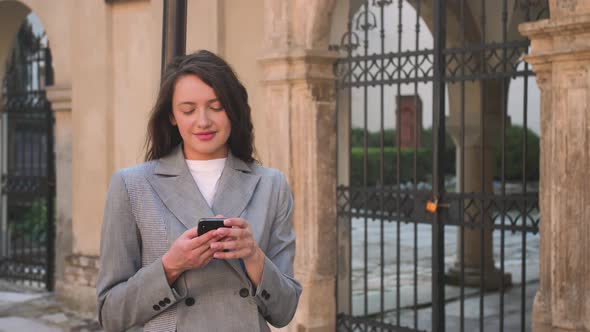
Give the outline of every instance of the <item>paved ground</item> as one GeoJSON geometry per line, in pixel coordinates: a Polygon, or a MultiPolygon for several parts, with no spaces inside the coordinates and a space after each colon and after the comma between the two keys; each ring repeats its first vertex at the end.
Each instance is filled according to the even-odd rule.
{"type": "Polygon", "coordinates": [[[34,331],[35,332],[57,332],[64,331],[79,332],[102,331],[99,327],[97,322],[91,317],[84,317],[79,314],[68,311],[56,301],[53,294],[16,285],[4,281],[0,281],[0,332],[11,332],[15,331],[22,332],[34,331]]]}
{"type": "MultiPolygon", "coordinates": [[[[399,291],[400,302],[399,324],[428,331],[432,330],[431,321],[432,233],[431,226],[427,224],[400,224],[399,233],[399,256],[400,266],[398,291],[398,274],[396,269],[398,260],[397,241],[397,224],[385,222],[383,226],[384,241],[383,252],[383,269],[381,269],[381,221],[369,220],[367,226],[367,240],[365,244],[365,220],[354,218],[352,222],[352,311],[354,315],[370,314],[379,320],[381,311],[381,281],[383,280],[384,291],[383,301],[384,321],[398,325],[397,297],[399,291]],[[414,283],[414,273],[418,281],[414,283]],[[367,306],[365,310],[365,293],[367,306]],[[365,263],[367,273],[365,277],[365,263]]],[[[461,318],[460,311],[463,303],[464,331],[479,331],[481,315],[484,331],[500,331],[500,312],[502,312],[504,331],[521,331],[521,325],[524,321],[524,331],[530,331],[530,317],[534,296],[538,287],[538,263],[539,234],[527,234],[524,243],[522,233],[504,232],[504,265],[506,274],[510,272],[513,286],[505,290],[503,297],[503,310],[500,310],[500,292],[484,292],[482,302],[478,288],[464,288],[464,301],[460,300],[460,287],[447,286],[445,291],[446,305],[446,325],[449,332],[460,331],[461,318]],[[525,274],[523,279],[522,268],[523,254],[525,258],[525,274]],[[522,307],[524,296],[524,318],[522,307]]],[[[456,261],[457,240],[457,228],[448,226],[445,231],[445,265],[447,271],[456,261]]],[[[498,268],[501,254],[500,246],[502,234],[498,230],[493,235],[494,259],[498,268]]]]}

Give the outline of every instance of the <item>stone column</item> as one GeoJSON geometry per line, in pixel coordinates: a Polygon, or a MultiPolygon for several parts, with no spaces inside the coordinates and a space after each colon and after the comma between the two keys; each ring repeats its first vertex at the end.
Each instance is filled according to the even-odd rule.
{"type": "Polygon", "coordinates": [[[67,85],[55,85],[47,88],[47,98],[51,104],[51,108],[55,117],[54,134],[56,189],[55,248],[55,293],[58,300],[62,302],[71,310],[75,310],[90,315],[94,315],[95,309],[94,286],[98,269],[98,259],[96,258],[73,254],[74,235],[72,228],[72,113],[72,88],[67,85]]]}
{"type": "Polygon", "coordinates": [[[535,299],[533,310],[533,331],[590,331],[590,278],[590,247],[586,244],[590,235],[590,197],[588,193],[590,186],[589,170],[590,166],[590,114],[588,110],[590,103],[590,0],[550,0],[551,19],[519,25],[521,33],[531,39],[531,53],[526,58],[536,73],[541,92],[541,170],[540,207],[541,214],[540,267],[540,284],[535,299]]]}
{"type": "Polygon", "coordinates": [[[336,314],[335,289],[336,259],[336,134],[335,81],[332,66],[338,55],[327,50],[327,46],[334,1],[292,0],[266,0],[265,5],[265,26],[267,39],[266,52],[260,59],[264,75],[266,107],[265,116],[268,150],[269,154],[264,162],[285,172],[294,194],[295,207],[293,221],[297,239],[297,249],[295,261],[295,276],[303,284],[303,291],[295,317],[286,330],[291,331],[334,331],[336,314]]]}
{"type": "MultiPolygon", "coordinates": [[[[453,110],[447,122],[447,128],[456,146],[456,173],[457,179],[456,190],[468,193],[493,193],[493,177],[496,166],[494,146],[500,138],[502,119],[501,112],[505,106],[502,96],[502,89],[508,90],[508,86],[502,86],[501,81],[486,81],[484,82],[465,82],[464,100],[462,101],[458,83],[449,85],[449,108],[453,110]],[[464,105],[464,118],[462,123],[461,105],[464,105]],[[464,159],[464,169],[461,168],[461,152],[464,159]],[[482,113],[483,112],[484,131],[481,130],[482,113]],[[463,132],[460,130],[463,123],[463,132]]],[[[502,275],[494,264],[493,251],[492,232],[489,228],[483,231],[483,244],[481,228],[483,211],[487,209],[487,204],[483,207],[480,200],[464,201],[463,222],[473,224],[474,228],[464,227],[464,236],[457,230],[457,243],[456,260],[448,275],[450,284],[461,284],[461,246],[464,252],[464,286],[480,287],[481,281],[482,267],[484,272],[485,289],[491,290],[500,288],[502,275]]],[[[483,218],[486,225],[492,224],[490,213],[486,213],[483,218]]],[[[510,274],[504,276],[504,286],[508,287],[511,282],[510,274]]]]}
{"type": "Polygon", "coordinates": [[[293,220],[295,231],[297,235],[297,251],[295,263],[296,278],[302,283],[304,289],[296,316],[289,329],[295,331],[333,331],[335,327],[335,269],[337,256],[335,251],[336,229],[336,192],[336,161],[335,157],[336,139],[336,116],[334,98],[334,81],[332,75],[332,64],[336,58],[334,54],[326,52],[313,52],[301,50],[287,54],[276,54],[265,57],[260,60],[264,68],[266,86],[268,139],[274,146],[273,153],[269,157],[268,164],[281,169],[286,173],[294,195],[295,205],[293,220]]]}
{"type": "Polygon", "coordinates": [[[56,194],[55,261],[55,290],[57,298],[64,303],[71,309],[87,313],[94,313],[95,301],[93,291],[97,272],[98,262],[96,258],[73,254],[73,247],[74,239],[72,227],[72,113],[72,91],[70,86],[62,85],[47,87],[47,96],[51,104],[55,119],[54,132],[54,143],[56,170],[56,194]]]}
{"type": "Polygon", "coordinates": [[[55,274],[56,288],[58,295],[64,280],[65,262],[65,258],[72,253],[72,207],[71,203],[72,197],[71,165],[72,161],[71,108],[71,86],[60,85],[62,86],[52,86],[46,88],[47,97],[51,105],[55,120],[54,131],[54,141],[55,161],[56,179],[55,248],[55,274]]]}

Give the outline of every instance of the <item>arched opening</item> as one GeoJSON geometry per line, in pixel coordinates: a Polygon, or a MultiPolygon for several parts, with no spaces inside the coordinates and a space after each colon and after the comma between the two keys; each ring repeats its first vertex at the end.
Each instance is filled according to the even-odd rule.
{"type": "Polygon", "coordinates": [[[337,323],[344,331],[353,327],[419,330],[472,330],[480,324],[530,326],[530,311],[518,316],[510,315],[509,306],[530,307],[537,285],[539,212],[538,207],[538,156],[528,156],[538,148],[538,138],[531,134],[530,125],[539,122],[539,97],[530,86],[532,72],[520,58],[528,51],[528,41],[518,34],[517,24],[547,16],[547,1],[514,2],[470,1],[447,2],[445,6],[429,1],[402,0],[340,2],[335,11],[331,47],[342,55],[335,66],[337,80],[338,138],[338,250],[337,323]],[[500,319],[488,324],[484,312],[500,311],[500,319]],[[465,311],[472,305],[481,309],[471,321],[465,311]],[[437,45],[435,36],[446,30],[446,42],[437,45]],[[446,312],[453,312],[452,319],[438,319],[446,312]],[[445,25],[435,25],[444,16],[445,25]]]}
{"type": "MultiPolygon", "coordinates": [[[[5,57],[5,62],[1,64],[3,74],[1,90],[0,119],[0,171],[2,178],[2,187],[0,205],[0,278],[18,282],[30,286],[52,290],[54,285],[54,255],[55,173],[53,125],[54,121],[50,103],[46,95],[46,87],[52,85],[54,76],[51,53],[47,36],[39,18],[31,11],[21,21],[16,31],[8,48],[1,50],[5,57]]],[[[21,8],[21,14],[27,11],[21,8]]]]}

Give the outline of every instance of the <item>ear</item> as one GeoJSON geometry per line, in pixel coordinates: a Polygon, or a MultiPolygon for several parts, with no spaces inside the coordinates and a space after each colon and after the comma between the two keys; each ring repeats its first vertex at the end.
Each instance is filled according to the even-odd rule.
{"type": "Polygon", "coordinates": [[[177,126],[177,123],[175,118],[172,112],[170,113],[169,114],[169,118],[170,122],[173,126],[177,126]]]}

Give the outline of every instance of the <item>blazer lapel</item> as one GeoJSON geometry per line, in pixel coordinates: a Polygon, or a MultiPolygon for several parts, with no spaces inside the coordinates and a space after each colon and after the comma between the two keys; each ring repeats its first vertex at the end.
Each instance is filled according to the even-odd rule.
{"type": "MultiPolygon", "coordinates": [[[[212,208],[215,214],[220,214],[226,217],[239,217],[243,212],[250,201],[261,176],[253,174],[251,169],[246,163],[232,155],[230,152],[218,184],[217,190],[213,200],[212,208]]],[[[234,259],[224,260],[243,278],[247,280],[244,270],[238,260],[234,259]]]]}
{"type": "Polygon", "coordinates": [[[212,209],[215,214],[220,214],[226,217],[239,217],[243,212],[250,201],[253,194],[260,179],[259,175],[253,174],[251,169],[246,163],[232,155],[230,151],[223,171],[218,183],[217,190],[213,200],[212,209]]]}
{"type": "Polygon", "coordinates": [[[214,214],[206,202],[192,176],[184,159],[181,143],[173,152],[157,161],[156,167],[154,173],[147,179],[162,201],[165,205],[184,225],[188,229],[196,227],[200,218],[214,216],[214,214]]]}
{"type": "MultiPolygon", "coordinates": [[[[171,154],[158,160],[154,172],[147,179],[165,205],[188,229],[196,227],[200,218],[209,217],[220,214],[226,217],[237,217],[241,215],[248,204],[259,182],[260,176],[253,174],[251,169],[246,163],[235,157],[230,152],[218,183],[211,210],[199,190],[197,185],[191,175],[183,155],[181,143],[171,154]]],[[[247,280],[245,272],[237,259],[225,260],[243,279],[247,280]]]]}

